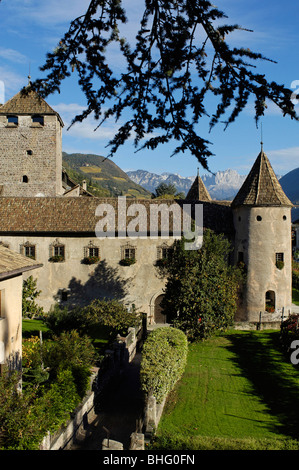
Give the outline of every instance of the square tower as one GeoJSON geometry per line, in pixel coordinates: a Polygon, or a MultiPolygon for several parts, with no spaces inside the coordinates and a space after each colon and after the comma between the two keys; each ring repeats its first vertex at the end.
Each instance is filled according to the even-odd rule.
{"type": "Polygon", "coordinates": [[[63,194],[62,185],[62,131],[63,123],[58,113],[53,110],[36,92],[29,89],[24,89],[0,107],[0,196],[30,197],[39,196],[58,196],[63,194]]]}

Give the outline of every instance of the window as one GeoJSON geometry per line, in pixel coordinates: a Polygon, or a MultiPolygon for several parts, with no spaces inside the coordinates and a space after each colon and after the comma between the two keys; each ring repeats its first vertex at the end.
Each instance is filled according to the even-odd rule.
{"type": "Polygon", "coordinates": [[[99,255],[99,248],[95,247],[91,247],[89,248],[88,249],[88,255],[91,257],[97,257],[98,259],[99,255]]]}
{"type": "Polygon", "coordinates": [[[62,302],[66,302],[68,299],[68,291],[64,290],[61,292],[61,300],[62,302]]]}
{"type": "Polygon", "coordinates": [[[43,126],[44,124],[44,117],[40,115],[35,115],[33,116],[32,117],[32,123],[37,124],[39,124],[43,126]]]}
{"type": "Polygon", "coordinates": [[[125,248],[124,251],[124,259],[133,258],[135,258],[135,248],[125,248]]]}
{"type": "Polygon", "coordinates": [[[28,176],[27,175],[23,175],[22,180],[23,183],[28,183],[28,176]]]}
{"type": "Polygon", "coordinates": [[[265,297],[265,310],[269,313],[274,313],[275,311],[275,292],[271,290],[270,290],[266,292],[265,297]]]}
{"type": "Polygon", "coordinates": [[[133,264],[136,262],[136,247],[133,246],[129,244],[122,246],[121,249],[121,259],[120,264],[126,266],[133,264]]]}
{"type": "Polygon", "coordinates": [[[26,154],[29,156],[33,155],[33,151],[32,150],[28,150],[27,149],[26,154]]]}
{"type": "Polygon", "coordinates": [[[21,254],[25,255],[25,256],[30,258],[32,259],[36,259],[36,246],[27,242],[21,246],[21,254]]]}
{"type": "Polygon", "coordinates": [[[162,245],[157,247],[157,257],[156,266],[158,266],[162,267],[167,265],[170,258],[173,252],[173,248],[169,246],[166,243],[162,245]]]}
{"type": "Polygon", "coordinates": [[[11,124],[17,126],[18,124],[18,116],[9,115],[11,116],[7,116],[7,120],[8,124],[11,124]]]}
{"type": "Polygon", "coordinates": [[[282,269],[284,266],[284,253],[283,253],[279,252],[281,253],[276,253],[276,266],[278,269],[282,269]]]}
{"type": "Polygon", "coordinates": [[[49,255],[50,255],[49,261],[56,262],[61,262],[65,260],[65,245],[61,243],[56,239],[56,241],[51,245],[50,246],[50,251],[49,255]]]}
{"type": "Polygon", "coordinates": [[[258,215],[257,218],[256,216],[257,221],[261,221],[262,219],[262,217],[258,215]]]}
{"type": "Polygon", "coordinates": [[[90,243],[84,249],[84,253],[83,264],[93,264],[99,262],[100,258],[100,251],[99,247],[95,245],[91,240],[90,243]]]}

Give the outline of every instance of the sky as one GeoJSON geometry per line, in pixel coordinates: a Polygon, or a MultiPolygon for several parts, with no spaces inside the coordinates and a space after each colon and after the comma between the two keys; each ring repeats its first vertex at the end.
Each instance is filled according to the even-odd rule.
{"type": "MultiPolygon", "coordinates": [[[[39,69],[45,62],[47,52],[53,51],[68,28],[70,21],[84,13],[90,0],[2,0],[0,4],[1,27],[0,32],[0,96],[6,101],[15,95],[24,86],[28,83],[28,74],[34,80],[43,76],[39,69]]],[[[299,91],[299,55],[298,51],[299,39],[299,12],[293,0],[226,0],[219,0],[215,5],[229,17],[224,23],[237,24],[254,32],[238,31],[230,35],[230,43],[237,47],[247,47],[277,62],[260,62],[257,70],[263,72],[269,80],[284,85],[293,92],[299,91]]],[[[262,134],[263,147],[276,173],[281,176],[299,167],[299,123],[283,116],[276,106],[268,102],[268,109],[257,129],[251,102],[237,119],[224,132],[224,127],[220,122],[210,133],[207,122],[200,122],[200,135],[212,143],[210,148],[214,155],[209,160],[209,170],[214,172],[232,169],[243,175],[248,173],[261,148],[260,142],[262,134]]],[[[49,96],[46,100],[60,115],[65,125],[63,131],[63,150],[68,153],[90,153],[107,156],[109,152],[107,145],[118,126],[112,121],[95,131],[97,123],[90,118],[67,129],[72,117],[85,108],[85,98],[75,80],[71,78],[65,81],[60,92],[49,96]]],[[[201,175],[206,173],[193,155],[186,153],[170,157],[175,147],[172,143],[159,147],[155,150],[145,150],[136,153],[133,141],[129,141],[125,146],[120,148],[112,160],[125,171],[142,169],[159,174],[165,172],[176,173],[186,177],[196,175],[198,167],[201,175]]],[[[125,28],[126,37],[133,40],[139,17],[143,10],[143,2],[139,0],[122,0],[129,20],[125,28]]],[[[115,50],[113,60],[117,63],[120,58],[115,50]]],[[[299,101],[295,108],[299,115],[299,101]]],[[[215,107],[207,110],[213,112],[215,107]]]]}

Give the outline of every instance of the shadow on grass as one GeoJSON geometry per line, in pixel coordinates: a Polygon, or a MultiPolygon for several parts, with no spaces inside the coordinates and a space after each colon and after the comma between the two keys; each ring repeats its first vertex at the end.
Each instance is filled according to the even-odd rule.
{"type": "Polygon", "coordinates": [[[289,436],[294,439],[299,439],[299,372],[288,360],[280,350],[279,339],[279,332],[268,332],[257,332],[242,334],[235,333],[227,336],[231,342],[228,348],[234,355],[236,365],[241,369],[241,373],[252,383],[252,393],[256,394],[266,405],[272,415],[276,417],[280,424],[273,429],[273,432],[289,436]]]}

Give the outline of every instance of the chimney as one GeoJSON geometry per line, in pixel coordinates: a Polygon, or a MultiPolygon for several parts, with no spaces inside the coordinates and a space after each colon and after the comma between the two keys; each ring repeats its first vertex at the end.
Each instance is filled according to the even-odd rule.
{"type": "Polygon", "coordinates": [[[86,180],[83,180],[82,182],[82,186],[83,190],[85,190],[86,192],[87,188],[87,185],[86,180]]]}

